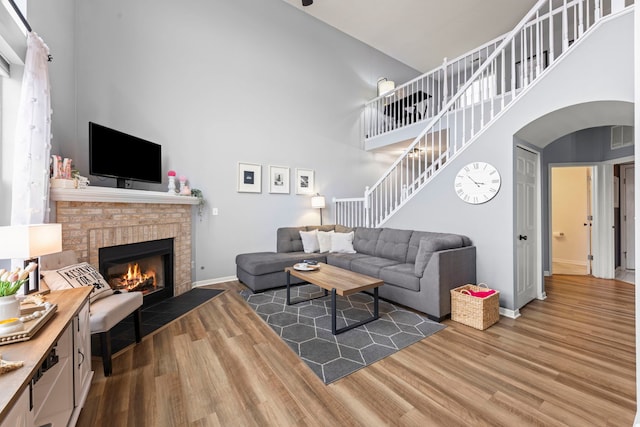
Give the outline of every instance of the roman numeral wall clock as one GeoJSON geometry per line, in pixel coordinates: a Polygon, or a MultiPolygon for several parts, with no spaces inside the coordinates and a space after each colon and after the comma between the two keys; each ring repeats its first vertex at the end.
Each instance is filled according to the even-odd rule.
{"type": "Polygon", "coordinates": [[[493,198],[499,191],[501,184],[501,178],[497,169],[491,164],[484,162],[473,162],[462,167],[456,176],[454,183],[454,189],[459,198],[465,202],[472,204],[479,204],[487,202],[493,198]]]}

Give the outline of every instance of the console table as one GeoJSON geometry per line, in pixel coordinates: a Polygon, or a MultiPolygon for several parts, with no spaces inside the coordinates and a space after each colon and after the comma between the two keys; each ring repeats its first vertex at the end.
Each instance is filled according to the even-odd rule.
{"type": "Polygon", "coordinates": [[[91,367],[89,315],[89,297],[92,287],[85,287],[51,292],[46,297],[47,301],[58,305],[57,311],[49,321],[28,341],[0,346],[0,352],[4,360],[15,361],[24,361],[24,366],[18,369],[0,376],[0,427],[55,425],[75,425],[89,390],[93,374],[91,367]]]}

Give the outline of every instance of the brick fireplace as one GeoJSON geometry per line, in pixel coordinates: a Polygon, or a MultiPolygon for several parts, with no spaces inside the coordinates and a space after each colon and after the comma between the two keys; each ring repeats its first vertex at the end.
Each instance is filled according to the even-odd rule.
{"type": "Polygon", "coordinates": [[[197,198],[172,195],[158,192],[100,187],[90,187],[86,189],[51,189],[51,199],[55,204],[52,216],[52,222],[62,223],[62,234],[63,250],[74,250],[80,261],[86,261],[99,269],[99,252],[101,248],[165,239],[173,239],[174,245],[173,285],[175,295],[183,294],[192,288],[191,269],[192,206],[198,203],[197,198]]]}

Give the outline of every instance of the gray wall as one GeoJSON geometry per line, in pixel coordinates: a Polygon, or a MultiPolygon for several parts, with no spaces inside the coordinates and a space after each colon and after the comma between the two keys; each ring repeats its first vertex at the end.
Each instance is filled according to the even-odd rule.
{"type": "MultiPolygon", "coordinates": [[[[167,0],[63,1],[64,6],[41,0],[31,0],[30,17],[56,57],[51,70],[54,116],[53,153],[72,158],[83,175],[88,175],[88,121],[94,121],[163,145],[163,168],[188,176],[191,186],[202,190],[207,201],[207,212],[195,225],[195,281],[234,276],[236,253],[275,250],[276,227],[318,223],[318,211],[310,208],[310,197],[296,195],[293,186],[295,168],[315,169],[316,190],[330,198],[360,195],[394,159],[362,151],[361,111],[365,102],[375,96],[377,77],[385,76],[401,82],[415,77],[418,72],[347,36],[279,0],[253,0],[176,2],[167,0]],[[262,194],[236,193],[237,162],[262,164],[262,194]],[[291,167],[292,191],[289,195],[268,194],[268,165],[291,167]],[[211,207],[218,207],[220,216],[211,216],[211,207]]],[[[91,176],[91,185],[115,186],[114,180],[91,176]]],[[[136,183],[134,188],[165,190],[167,186],[136,183]]],[[[326,224],[334,215],[329,207],[324,216],[326,224]]]]}
{"type": "Polygon", "coordinates": [[[551,264],[550,255],[549,231],[550,223],[550,208],[549,204],[550,198],[550,165],[567,164],[592,164],[630,157],[634,155],[634,146],[611,150],[611,127],[605,126],[586,129],[572,133],[556,140],[545,147],[542,153],[542,170],[541,174],[542,194],[542,237],[543,259],[543,269],[548,272],[551,264]]]}

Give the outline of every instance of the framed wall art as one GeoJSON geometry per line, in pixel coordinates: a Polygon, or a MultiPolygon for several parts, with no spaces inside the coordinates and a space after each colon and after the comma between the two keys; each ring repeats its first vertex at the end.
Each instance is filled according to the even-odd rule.
{"type": "Polygon", "coordinates": [[[314,170],[296,168],[296,194],[306,195],[310,195],[314,193],[314,170]]]}
{"type": "Polygon", "coordinates": [[[280,194],[290,194],[290,171],[288,167],[273,166],[269,166],[269,193],[280,194]]]}
{"type": "Polygon", "coordinates": [[[238,184],[237,191],[242,192],[261,193],[261,165],[246,163],[238,163],[238,184]]]}

